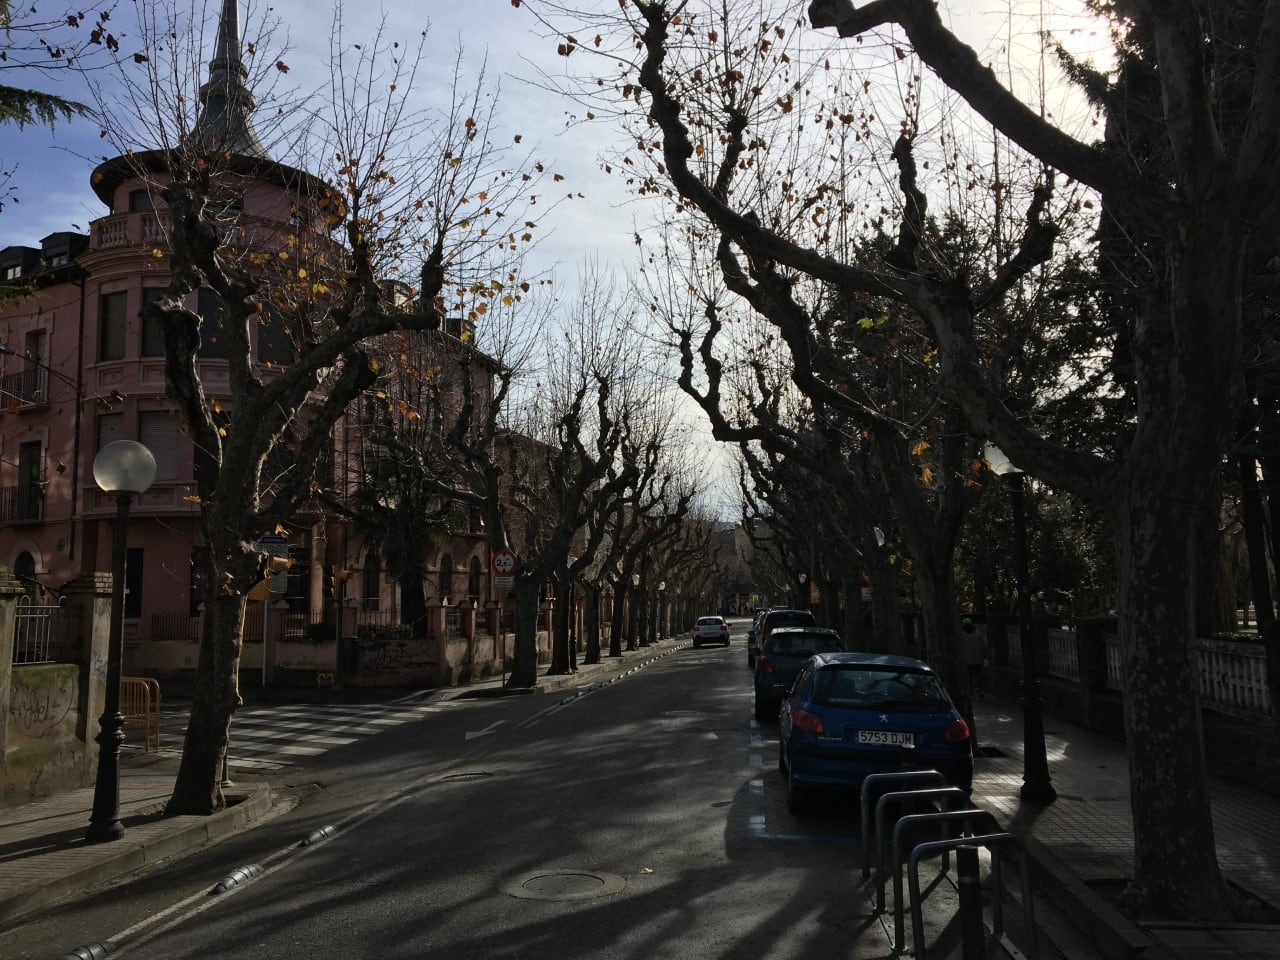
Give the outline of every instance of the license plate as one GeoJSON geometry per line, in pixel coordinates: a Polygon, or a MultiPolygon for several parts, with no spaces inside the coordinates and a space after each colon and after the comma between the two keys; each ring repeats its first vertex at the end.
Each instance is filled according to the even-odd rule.
{"type": "Polygon", "coordinates": [[[858,744],[914,747],[914,735],[909,732],[874,730],[859,730],[857,736],[858,744]]]}

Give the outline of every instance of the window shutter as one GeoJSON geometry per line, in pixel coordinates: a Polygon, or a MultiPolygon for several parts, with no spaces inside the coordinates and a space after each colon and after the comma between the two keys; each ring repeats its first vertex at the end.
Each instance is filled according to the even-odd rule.
{"type": "Polygon", "coordinates": [[[156,462],[156,481],[170,481],[178,479],[177,460],[177,446],[178,434],[176,420],[171,413],[160,411],[147,411],[139,414],[139,441],[152,452],[156,462]]]}
{"type": "Polygon", "coordinates": [[[111,413],[98,416],[97,421],[97,451],[101,451],[107,444],[122,439],[123,413],[111,413]]]}

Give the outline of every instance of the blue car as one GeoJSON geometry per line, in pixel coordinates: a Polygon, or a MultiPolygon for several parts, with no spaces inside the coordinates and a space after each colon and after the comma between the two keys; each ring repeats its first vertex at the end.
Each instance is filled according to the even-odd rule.
{"type": "Polygon", "coordinates": [[[906,657],[861,653],[820,653],[807,660],[779,711],[779,770],[786,775],[789,807],[794,814],[806,811],[815,791],[822,788],[858,789],[869,774],[909,769],[935,769],[961,789],[971,790],[973,769],[971,731],[931,668],[921,661],[906,657]]]}

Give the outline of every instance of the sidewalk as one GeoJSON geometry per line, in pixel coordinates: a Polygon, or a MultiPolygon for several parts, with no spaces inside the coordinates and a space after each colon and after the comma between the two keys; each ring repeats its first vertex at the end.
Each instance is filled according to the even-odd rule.
{"type": "MultiPolygon", "coordinates": [[[[1022,783],[1022,713],[1015,704],[994,697],[975,702],[979,745],[1005,755],[982,757],[975,763],[974,803],[992,811],[1005,828],[1024,837],[1040,889],[1112,960],[1142,956],[1146,960],[1275,960],[1280,957],[1280,925],[1242,924],[1216,926],[1188,922],[1134,925],[1108,902],[1132,873],[1133,836],[1130,810],[1127,756],[1124,745],[1045,715],[1046,743],[1050,774],[1059,799],[1044,809],[1022,806],[1018,793],[1022,783]]],[[[1219,862],[1226,878],[1242,892],[1280,910],[1280,799],[1212,778],[1210,783],[1219,862]]]]}
{"type": "MultiPolygon", "coordinates": [[[[195,816],[163,817],[163,809],[173,789],[174,775],[157,771],[151,758],[142,753],[121,753],[120,819],[126,830],[121,840],[89,844],[84,839],[93,803],[93,787],[87,787],[17,807],[0,808],[0,930],[25,914],[151,863],[188,852],[242,830],[271,812],[273,796],[267,783],[239,782],[228,791],[228,808],[208,817],[195,816]]],[[[580,665],[577,672],[564,676],[541,676],[535,692],[553,695],[584,688],[631,671],[651,660],[675,651],[687,640],[670,638],[655,645],[624,653],[623,659],[605,657],[600,664],[580,665]]],[[[500,677],[433,691],[432,700],[505,695],[500,677]]],[[[280,696],[292,700],[345,702],[362,695],[360,690],[280,690],[280,696]]],[[[248,699],[263,700],[252,692],[248,699]]]]}

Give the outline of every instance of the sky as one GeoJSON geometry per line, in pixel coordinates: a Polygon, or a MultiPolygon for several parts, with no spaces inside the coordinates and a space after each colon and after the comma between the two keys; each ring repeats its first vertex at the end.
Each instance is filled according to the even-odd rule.
{"type": "MultiPolygon", "coordinates": [[[[569,65],[528,11],[507,0],[400,0],[383,4],[390,32],[411,40],[428,27],[431,70],[420,88],[428,98],[452,72],[454,50],[462,46],[465,70],[476,71],[486,57],[490,74],[501,76],[503,127],[496,139],[517,133],[565,178],[564,185],[585,199],[560,205],[543,227],[550,235],[539,254],[549,263],[575,268],[586,256],[601,256],[623,267],[634,258],[633,228],[636,218],[650,215],[631,201],[618,177],[602,172],[602,158],[618,141],[618,133],[605,122],[566,126],[566,120],[581,113],[578,107],[535,83],[541,71],[556,75],[569,65]]],[[[63,230],[87,231],[89,221],[106,212],[89,188],[90,171],[111,149],[92,120],[76,119],[53,128],[0,126],[0,170],[17,166],[10,183],[18,195],[0,211],[0,246],[14,244],[37,245],[45,234],[63,230]]],[[[1035,32],[1045,0],[943,0],[943,14],[978,51],[996,50],[1007,44],[1035,59],[1035,32]]],[[[243,24],[263,14],[280,19],[289,33],[288,83],[310,90],[323,84],[329,61],[330,11],[311,0],[278,0],[268,5],[249,3],[241,16],[243,24]]],[[[353,44],[377,27],[377,8],[349,3],[345,9],[346,33],[353,44]]],[[[130,27],[140,0],[121,0],[111,21],[126,54],[134,49],[137,32],[130,27]]],[[[30,78],[30,86],[78,99],[83,97],[78,78],[66,70],[55,76],[30,78]]],[[[1088,22],[1067,12],[1055,22],[1072,28],[1059,34],[1092,46],[1098,38],[1088,22]]],[[[8,71],[0,75],[4,83],[23,84],[20,72],[8,71]]],[[[598,0],[603,6],[616,8],[616,0],[598,0]]],[[[1064,0],[1054,6],[1078,6],[1075,0],[1064,0]]],[[[198,12],[203,0],[190,0],[198,12]]]]}

